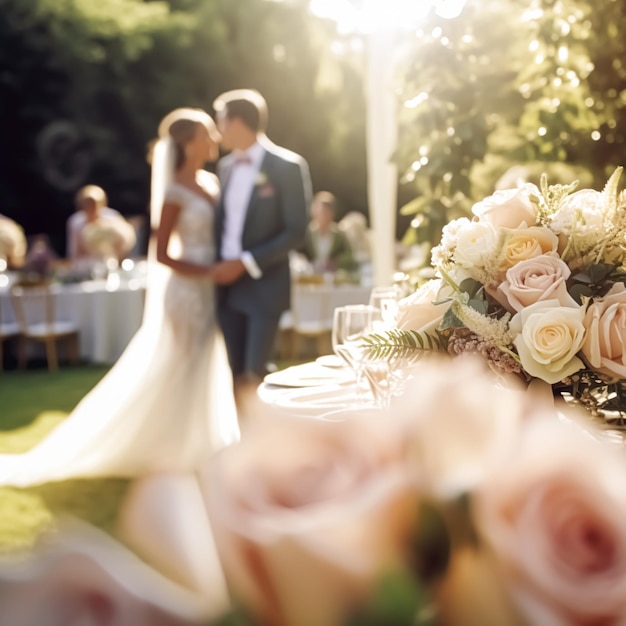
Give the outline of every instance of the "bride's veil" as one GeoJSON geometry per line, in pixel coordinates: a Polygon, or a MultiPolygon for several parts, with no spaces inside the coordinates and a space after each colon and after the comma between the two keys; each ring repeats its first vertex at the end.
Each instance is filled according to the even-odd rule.
{"type": "Polygon", "coordinates": [[[176,148],[173,139],[169,136],[158,139],[154,146],[152,154],[152,164],[150,210],[150,229],[151,235],[149,240],[147,260],[148,266],[145,303],[142,326],[144,330],[151,330],[156,331],[162,325],[164,293],[167,282],[171,272],[165,265],[157,262],[156,255],[156,238],[155,234],[159,226],[163,204],[167,187],[173,181],[175,162],[176,148]]]}

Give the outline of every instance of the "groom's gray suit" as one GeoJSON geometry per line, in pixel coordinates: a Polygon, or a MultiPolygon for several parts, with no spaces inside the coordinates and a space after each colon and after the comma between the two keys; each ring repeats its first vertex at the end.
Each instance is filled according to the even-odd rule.
{"type": "MultiPolygon", "coordinates": [[[[301,156],[277,146],[264,137],[260,142],[265,150],[259,173],[256,178],[246,213],[242,236],[242,250],[249,252],[263,275],[255,280],[247,273],[231,285],[217,287],[218,315],[227,346],[231,368],[234,376],[250,372],[262,377],[267,362],[271,356],[281,314],[290,307],[290,288],[289,251],[302,245],[308,221],[308,212],[311,196],[311,185],[308,165],[301,156]]],[[[215,228],[218,254],[220,255],[226,208],[224,202],[235,158],[232,152],[218,162],[218,173],[222,187],[221,200],[217,208],[215,228]]]]}

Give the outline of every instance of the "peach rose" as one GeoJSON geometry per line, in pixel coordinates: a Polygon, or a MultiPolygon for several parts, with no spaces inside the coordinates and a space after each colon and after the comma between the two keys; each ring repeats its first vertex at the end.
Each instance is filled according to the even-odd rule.
{"type": "Polygon", "coordinates": [[[513,342],[519,354],[522,366],[530,375],[541,379],[548,383],[553,384],[585,367],[582,360],[576,356],[583,344],[585,337],[585,328],[582,321],[586,313],[582,307],[562,307],[558,300],[546,300],[538,302],[523,309],[511,319],[510,330],[515,336],[513,342]]]}
{"type": "Polygon", "coordinates": [[[567,292],[566,281],[569,277],[571,272],[566,263],[562,261],[555,252],[548,253],[520,262],[509,269],[506,274],[506,278],[498,287],[499,301],[508,304],[507,308],[518,312],[536,302],[551,299],[557,299],[562,306],[578,307],[577,303],[567,292]]]}
{"type": "Polygon", "coordinates": [[[451,303],[433,304],[438,300],[443,299],[447,293],[451,291],[441,279],[432,279],[425,283],[413,294],[401,300],[399,304],[396,324],[397,328],[405,330],[413,330],[424,333],[435,331],[451,303]]]}
{"type": "Polygon", "coordinates": [[[536,215],[537,200],[540,195],[539,189],[533,183],[527,183],[519,188],[497,191],[492,195],[473,205],[472,212],[482,221],[486,221],[497,227],[502,227],[516,229],[523,225],[531,226],[535,223],[536,215]]]}
{"type": "Polygon", "coordinates": [[[558,626],[585,625],[615,625],[626,616],[626,528],[623,522],[626,517],[626,495],[622,478],[626,472],[623,452],[594,440],[579,426],[562,424],[551,415],[527,421],[518,450],[489,476],[476,492],[473,501],[473,513],[479,533],[490,547],[513,599],[530,624],[558,626]]]}
{"type": "Polygon", "coordinates": [[[503,273],[517,264],[523,261],[543,255],[550,252],[556,252],[558,247],[558,238],[550,229],[543,227],[530,227],[528,228],[519,228],[514,230],[502,229],[502,231],[505,235],[505,239],[500,254],[499,271],[503,273]]]}
{"type": "Polygon", "coordinates": [[[621,283],[615,283],[603,299],[596,300],[588,307],[584,322],[587,332],[582,351],[592,368],[597,371],[612,377],[626,378],[626,287],[621,283]]]}
{"type": "Polygon", "coordinates": [[[218,548],[231,592],[261,623],[276,626],[331,626],[343,624],[351,609],[371,593],[380,574],[401,561],[405,542],[415,523],[416,500],[403,457],[403,446],[399,431],[391,431],[388,422],[374,421],[362,416],[357,420],[335,422],[291,419],[255,431],[249,430],[243,440],[215,456],[203,476],[206,498],[218,548]]]}

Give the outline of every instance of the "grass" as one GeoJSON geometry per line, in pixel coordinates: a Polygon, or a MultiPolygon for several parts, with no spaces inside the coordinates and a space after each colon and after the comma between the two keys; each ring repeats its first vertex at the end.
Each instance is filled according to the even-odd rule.
{"type": "MultiPolygon", "coordinates": [[[[31,546],[42,532],[52,528],[60,516],[70,515],[80,518],[113,534],[118,508],[130,481],[119,479],[100,479],[96,480],[73,480],[51,483],[29,488],[0,487],[0,553],[31,546]]],[[[63,420],[78,402],[106,373],[108,367],[85,366],[61,369],[53,374],[41,368],[22,372],[12,370],[0,373],[0,454],[24,452],[41,440],[58,424],[63,420]]],[[[295,362],[277,362],[278,370],[293,364],[295,362]]]]}
{"type": "MultiPolygon", "coordinates": [[[[69,515],[81,518],[109,532],[113,532],[117,510],[129,481],[117,479],[64,481],[28,488],[0,487],[0,551],[4,552],[33,545],[40,533],[51,528],[59,516],[69,515]]],[[[106,367],[87,366],[63,369],[53,374],[45,370],[32,370],[24,372],[8,371],[0,373],[0,453],[18,453],[27,450],[43,438],[67,415],[85,393],[93,387],[107,371],[106,367]]]]}

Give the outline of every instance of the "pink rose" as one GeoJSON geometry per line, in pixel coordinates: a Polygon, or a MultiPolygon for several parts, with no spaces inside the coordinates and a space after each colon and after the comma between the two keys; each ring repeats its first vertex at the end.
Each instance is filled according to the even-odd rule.
{"type": "Polygon", "coordinates": [[[389,428],[389,422],[374,421],[362,416],[357,420],[337,422],[292,419],[250,432],[241,441],[216,455],[203,477],[210,516],[227,581],[233,595],[262,623],[274,626],[340,626],[354,606],[368,597],[382,571],[401,562],[404,543],[413,527],[416,505],[410,477],[403,460],[402,437],[389,428]]]}
{"type": "Polygon", "coordinates": [[[497,227],[517,228],[523,225],[530,226],[534,225],[536,217],[536,199],[541,195],[535,184],[527,183],[519,188],[497,191],[492,195],[473,205],[472,212],[482,221],[486,221],[497,227]]]}
{"type": "Polygon", "coordinates": [[[478,530],[500,564],[512,597],[530,624],[560,626],[601,624],[607,626],[619,623],[626,614],[626,496],[623,483],[626,467],[622,451],[592,439],[579,426],[562,424],[551,415],[527,421],[518,449],[488,477],[475,494],[473,508],[478,530]]]}
{"type": "Polygon", "coordinates": [[[593,369],[609,376],[621,378],[626,378],[626,287],[621,283],[615,283],[605,297],[594,301],[587,310],[584,320],[584,324],[587,330],[586,339],[582,348],[583,354],[593,369]]]}
{"type": "Polygon", "coordinates": [[[446,284],[440,279],[432,279],[425,283],[413,294],[401,300],[398,306],[398,311],[396,325],[399,329],[416,331],[426,333],[435,331],[448,308],[451,302],[439,304],[433,304],[439,300],[445,298],[446,290],[446,284]]]}
{"type": "Polygon", "coordinates": [[[499,300],[509,309],[517,312],[539,301],[551,299],[558,300],[561,306],[579,307],[577,303],[567,292],[566,281],[569,277],[571,272],[566,263],[562,261],[556,253],[549,252],[539,256],[522,261],[509,269],[506,274],[506,278],[498,287],[499,300]]]}

